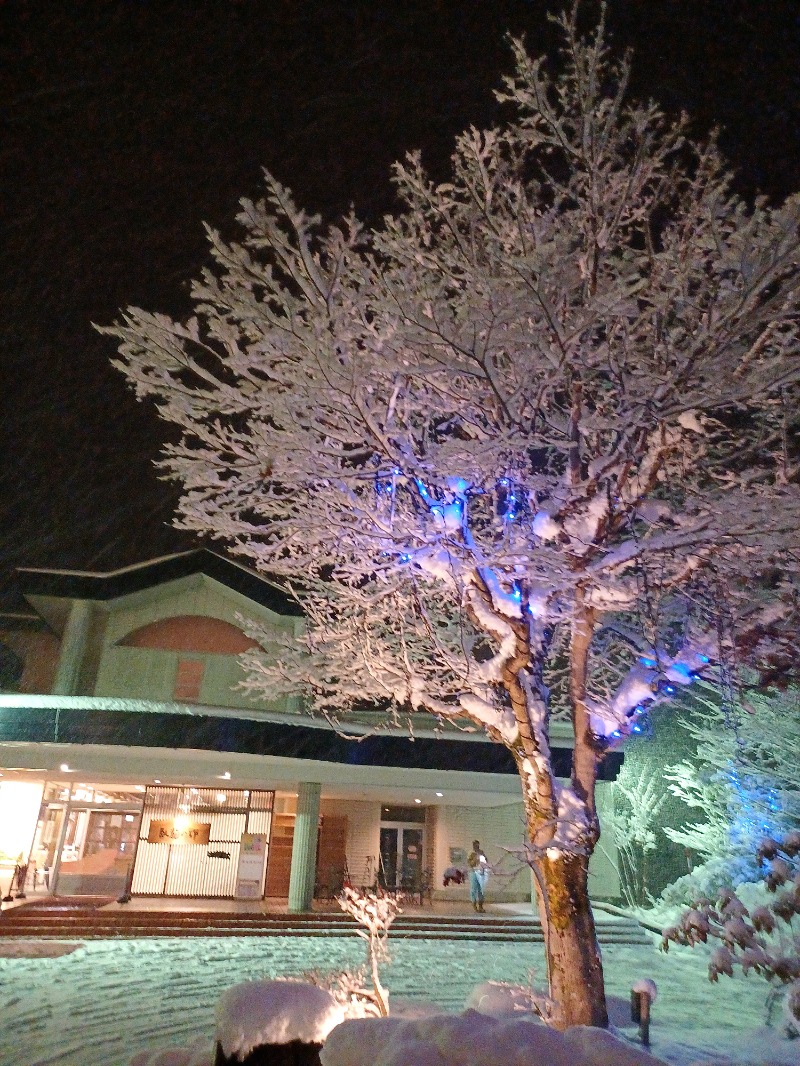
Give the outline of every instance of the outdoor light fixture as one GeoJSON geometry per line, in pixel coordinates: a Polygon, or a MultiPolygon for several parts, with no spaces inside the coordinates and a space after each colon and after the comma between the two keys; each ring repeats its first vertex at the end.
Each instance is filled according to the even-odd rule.
{"type": "Polygon", "coordinates": [[[159,785],[161,784],[161,780],[159,779],[154,779],[154,784],[159,785]]]}
{"type": "Polygon", "coordinates": [[[68,764],[67,763],[63,763],[61,764],[60,765],[60,771],[64,773],[72,772],[68,764]]]}
{"type": "Polygon", "coordinates": [[[415,798],[414,801],[417,804],[421,804],[421,802],[422,802],[420,798],[415,798]]]}
{"type": "Polygon", "coordinates": [[[434,794],[438,797],[443,797],[443,793],[439,791],[438,791],[434,794]]]}
{"type": "Polygon", "coordinates": [[[227,797],[225,793],[220,792],[216,794],[216,802],[220,804],[226,802],[227,797]]]}
{"type": "Polygon", "coordinates": [[[222,775],[219,775],[220,779],[226,780],[230,780],[231,776],[231,775],[229,771],[225,771],[222,775]]]}

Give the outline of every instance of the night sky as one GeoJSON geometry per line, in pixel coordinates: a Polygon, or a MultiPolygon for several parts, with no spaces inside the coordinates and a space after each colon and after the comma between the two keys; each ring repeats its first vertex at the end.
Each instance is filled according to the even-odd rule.
{"type": "MultiPolygon", "coordinates": [[[[0,604],[13,607],[12,568],[21,565],[106,570],[196,545],[170,526],[176,489],[159,481],[154,466],[166,427],[128,392],[121,376],[109,366],[114,341],[93,332],[91,322],[107,324],[129,303],[182,316],[188,312],[188,283],[206,261],[203,220],[231,235],[238,198],[259,195],[261,167],[268,167],[308,209],[333,219],[354,204],[362,218],[373,222],[393,206],[389,164],[417,146],[434,175],[444,177],[454,135],[468,124],[489,124],[499,115],[491,93],[510,65],[505,33],[525,33],[533,52],[551,51],[555,33],[544,17],[561,5],[538,0],[360,0],[348,3],[277,0],[30,0],[0,2],[0,293],[0,592],[0,604]]],[[[655,98],[669,111],[689,111],[699,132],[718,124],[742,193],[759,189],[775,199],[800,190],[800,4],[795,0],[609,0],[610,22],[617,44],[635,48],[634,93],[655,98]]]]}

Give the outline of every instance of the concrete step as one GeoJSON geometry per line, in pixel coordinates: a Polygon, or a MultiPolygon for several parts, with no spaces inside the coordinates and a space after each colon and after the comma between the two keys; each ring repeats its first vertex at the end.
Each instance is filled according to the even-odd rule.
{"type": "MultiPolygon", "coordinates": [[[[55,913],[21,907],[3,913],[0,919],[0,937],[88,939],[147,937],[248,936],[352,936],[359,926],[347,916],[332,914],[292,915],[231,914],[216,912],[194,912],[92,911],[55,913]]],[[[542,943],[544,938],[540,923],[536,917],[511,918],[488,916],[460,917],[432,915],[428,916],[402,916],[392,925],[391,936],[397,939],[466,939],[479,941],[542,943]]],[[[600,944],[650,944],[650,937],[635,921],[626,919],[598,919],[596,925],[600,944]]]]}

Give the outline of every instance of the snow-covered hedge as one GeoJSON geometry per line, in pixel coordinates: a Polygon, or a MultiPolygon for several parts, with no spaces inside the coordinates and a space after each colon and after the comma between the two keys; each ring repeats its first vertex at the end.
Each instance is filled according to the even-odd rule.
{"type": "Polygon", "coordinates": [[[603,1030],[586,1027],[575,1027],[562,1033],[530,1020],[496,1019],[470,1010],[459,1016],[446,1015],[414,1021],[405,1021],[395,1018],[354,1020],[345,1022],[332,1031],[320,1053],[322,1066],[477,1066],[617,1066],[658,1066],[659,1060],[603,1030]]]}

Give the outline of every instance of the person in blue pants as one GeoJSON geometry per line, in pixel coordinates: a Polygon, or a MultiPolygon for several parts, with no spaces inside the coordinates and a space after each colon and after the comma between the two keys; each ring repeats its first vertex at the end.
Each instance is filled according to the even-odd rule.
{"type": "Polygon", "coordinates": [[[484,898],[486,881],[488,877],[488,866],[486,858],[482,851],[479,840],[473,840],[472,849],[467,860],[470,872],[470,897],[474,910],[480,913],[484,913],[484,898]]]}

